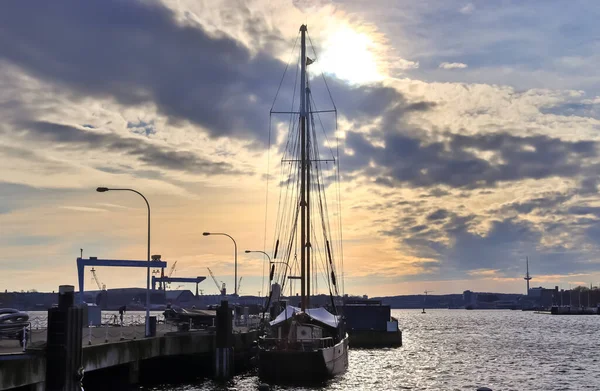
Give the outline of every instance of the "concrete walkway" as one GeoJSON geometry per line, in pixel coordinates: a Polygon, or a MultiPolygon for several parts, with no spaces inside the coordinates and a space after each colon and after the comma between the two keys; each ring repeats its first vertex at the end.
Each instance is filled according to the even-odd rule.
{"type": "MultiPolygon", "coordinates": [[[[145,330],[144,324],[135,326],[115,327],[105,327],[107,326],[98,327],[84,328],[82,334],[82,341],[83,347],[107,343],[112,343],[122,341],[140,339],[144,338],[145,330]]],[[[47,338],[46,328],[38,330],[32,330],[28,339],[28,349],[33,349],[45,345],[47,338]]],[[[9,354],[22,353],[23,351],[18,340],[6,340],[2,339],[0,342],[0,354],[9,354]]],[[[159,324],[157,327],[157,336],[162,336],[170,332],[176,332],[176,327],[168,324],[159,324]]]]}
{"type": "MultiPolygon", "coordinates": [[[[91,345],[97,345],[122,341],[144,339],[145,330],[144,325],[137,325],[135,326],[116,327],[108,326],[84,328],[82,334],[82,343],[84,348],[91,345]]],[[[47,338],[46,329],[32,330],[28,340],[28,349],[36,349],[37,347],[44,346],[47,338]]],[[[8,354],[23,353],[23,349],[17,340],[0,340],[0,354],[8,354]]],[[[177,333],[177,329],[175,325],[161,323],[157,325],[157,337],[163,336],[169,333],[177,333]]],[[[246,327],[235,326],[233,330],[234,333],[245,333],[250,330],[246,327]]],[[[205,331],[198,330],[194,332],[210,333],[210,331],[204,330],[205,331]]]]}

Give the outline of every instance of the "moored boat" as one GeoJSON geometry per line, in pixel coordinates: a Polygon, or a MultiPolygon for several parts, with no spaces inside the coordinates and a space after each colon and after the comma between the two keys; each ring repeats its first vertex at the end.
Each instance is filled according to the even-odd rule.
{"type": "Polygon", "coordinates": [[[261,338],[259,349],[259,376],[263,379],[279,381],[319,381],[338,374],[344,372],[348,365],[348,357],[347,353],[349,340],[341,316],[333,315],[323,308],[307,309],[303,311],[299,308],[288,306],[277,318],[270,323],[271,336],[261,338]]]}
{"type": "Polygon", "coordinates": [[[349,336],[349,347],[370,348],[395,347],[402,346],[402,333],[398,326],[398,320],[391,316],[391,307],[388,305],[383,305],[379,300],[346,300],[342,309],[346,322],[346,326],[349,336]]]}
{"type": "Polygon", "coordinates": [[[315,61],[306,55],[307,28],[303,24],[300,29],[300,88],[299,111],[279,112],[295,116],[297,121],[290,120],[290,136],[282,157],[283,175],[280,188],[280,206],[275,234],[276,238],[271,265],[270,282],[276,281],[272,286],[269,301],[279,301],[279,291],[283,292],[287,283],[298,281],[300,285],[300,308],[287,305],[268,325],[265,335],[259,339],[258,368],[260,378],[269,381],[298,383],[321,381],[345,371],[348,366],[348,335],[345,329],[345,319],[337,312],[334,297],[340,297],[336,275],[338,266],[342,263],[334,250],[341,249],[341,220],[338,221],[339,237],[335,241],[329,223],[325,181],[330,177],[340,178],[336,158],[332,152],[333,159],[320,155],[318,138],[315,130],[316,122],[312,114],[326,112],[315,110],[306,67],[315,61]],[[316,281],[311,281],[320,267],[331,301],[331,309],[310,307],[310,295],[316,291],[316,281]],[[333,162],[337,171],[326,173],[330,168],[321,167],[324,162],[333,162]],[[279,272],[275,274],[275,264],[285,265],[279,272]]]}

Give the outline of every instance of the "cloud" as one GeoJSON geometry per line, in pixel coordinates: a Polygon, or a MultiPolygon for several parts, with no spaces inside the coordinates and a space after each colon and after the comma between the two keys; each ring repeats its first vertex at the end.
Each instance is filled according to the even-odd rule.
{"type": "Polygon", "coordinates": [[[427,220],[432,221],[445,219],[449,215],[447,210],[442,209],[438,209],[438,210],[434,212],[427,216],[427,220]]]}
{"type": "Polygon", "coordinates": [[[468,67],[468,65],[463,63],[454,62],[452,63],[446,62],[442,62],[441,64],[440,62],[439,68],[444,69],[464,69],[468,67]]]}
{"type": "Polygon", "coordinates": [[[343,157],[348,171],[359,171],[372,178],[393,187],[407,184],[416,187],[431,187],[441,184],[456,188],[468,188],[493,187],[502,182],[559,177],[572,177],[580,174],[590,165],[589,159],[597,157],[597,144],[592,141],[571,142],[545,136],[515,136],[505,133],[467,135],[445,134],[446,141],[436,141],[428,142],[390,130],[382,131],[381,141],[384,145],[374,145],[365,134],[353,132],[347,134],[346,145],[354,151],[354,155],[343,157]],[[482,158],[483,153],[492,154],[493,158],[482,158]]]}
{"type": "Polygon", "coordinates": [[[113,0],[103,1],[92,0],[88,2],[67,1],[52,5],[42,1],[4,3],[0,4],[0,24],[4,27],[0,38],[0,59],[17,66],[31,75],[67,88],[82,97],[111,98],[126,106],[150,103],[173,121],[186,120],[201,126],[213,137],[227,136],[254,139],[266,139],[265,117],[277,85],[272,76],[282,74],[284,64],[267,53],[262,52],[254,53],[237,41],[222,34],[209,34],[199,24],[191,25],[179,23],[171,10],[157,3],[136,1],[121,2],[113,0]]]}
{"type": "Polygon", "coordinates": [[[419,62],[417,61],[412,61],[400,58],[395,61],[393,65],[396,68],[402,70],[406,70],[415,69],[419,68],[419,62]]]}
{"type": "Polygon", "coordinates": [[[171,170],[188,172],[199,175],[217,175],[238,174],[242,173],[234,168],[228,163],[211,161],[200,157],[191,152],[171,150],[140,138],[124,137],[114,133],[92,131],[80,129],[67,125],[41,121],[29,121],[18,125],[21,132],[26,138],[38,142],[46,142],[56,146],[60,146],[76,150],[80,149],[105,151],[111,153],[124,154],[135,158],[140,162],[148,166],[171,170]]]}
{"type": "Polygon", "coordinates": [[[473,13],[475,9],[475,7],[473,3],[469,3],[460,9],[460,13],[467,15],[473,13]]]}

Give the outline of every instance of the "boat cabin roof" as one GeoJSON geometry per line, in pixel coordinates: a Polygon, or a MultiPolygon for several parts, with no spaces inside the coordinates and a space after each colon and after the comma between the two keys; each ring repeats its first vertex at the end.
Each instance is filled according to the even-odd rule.
{"type": "MultiPolygon", "coordinates": [[[[341,318],[340,316],[334,315],[329,312],[323,308],[313,308],[305,310],[305,314],[312,319],[322,324],[333,328],[337,328],[341,318]]],[[[303,313],[300,308],[295,307],[291,306],[287,306],[285,310],[280,313],[274,320],[270,322],[270,326],[275,326],[284,322],[291,318],[296,314],[300,314],[303,313]]]]}

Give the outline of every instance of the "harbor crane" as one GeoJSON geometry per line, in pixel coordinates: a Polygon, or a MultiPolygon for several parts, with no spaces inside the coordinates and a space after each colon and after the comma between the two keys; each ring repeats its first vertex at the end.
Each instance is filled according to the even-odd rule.
{"type": "Polygon", "coordinates": [[[422,313],[426,313],[425,310],[425,305],[427,297],[427,294],[433,292],[432,290],[426,290],[424,291],[425,295],[423,307],[423,309],[422,313]]]}
{"type": "Polygon", "coordinates": [[[243,277],[240,277],[237,287],[238,293],[239,295],[240,289],[240,288],[242,280],[243,277]]]}
{"type": "Polygon", "coordinates": [[[208,270],[210,275],[214,282],[218,290],[220,291],[221,295],[225,296],[226,294],[226,285],[224,282],[220,282],[222,283],[221,287],[219,287],[219,284],[211,269],[207,267],[208,270]]]}
{"type": "MultiPolygon", "coordinates": [[[[167,277],[171,278],[176,268],[177,263],[178,261],[176,260],[171,267],[168,272],[167,277]]],[[[170,287],[170,282],[161,282],[163,291],[164,289],[165,291],[167,287],[170,287]]],[[[164,274],[163,276],[160,277],[164,277],[164,274]]],[[[164,271],[164,269],[161,270],[164,271]]]]}
{"type": "Polygon", "coordinates": [[[94,267],[92,267],[90,271],[91,271],[93,278],[99,289],[100,290],[106,290],[106,285],[101,283],[98,278],[94,267]]]}

